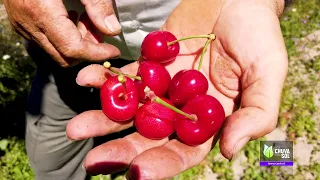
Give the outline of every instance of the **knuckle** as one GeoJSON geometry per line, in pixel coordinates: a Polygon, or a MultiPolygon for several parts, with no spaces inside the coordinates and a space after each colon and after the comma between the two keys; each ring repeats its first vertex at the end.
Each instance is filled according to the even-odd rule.
{"type": "Polygon", "coordinates": [[[95,8],[100,12],[98,13],[105,12],[111,12],[115,11],[113,9],[113,5],[111,0],[91,0],[89,4],[88,2],[86,5],[87,7],[85,8],[95,8]]]}
{"type": "Polygon", "coordinates": [[[38,11],[37,9],[39,8],[35,8],[35,6],[33,2],[31,1],[32,2],[26,1],[22,1],[24,2],[23,5],[23,9],[26,15],[27,15],[32,19],[37,19],[39,16],[38,11]]]}
{"type": "Polygon", "coordinates": [[[58,48],[60,52],[61,52],[64,57],[69,58],[76,58],[80,49],[79,45],[74,43],[70,43],[62,45],[58,48]]]}

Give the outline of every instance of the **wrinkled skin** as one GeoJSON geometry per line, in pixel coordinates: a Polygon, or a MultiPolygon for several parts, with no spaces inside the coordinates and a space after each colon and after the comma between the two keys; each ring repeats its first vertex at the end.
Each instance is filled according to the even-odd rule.
{"type": "MultiPolygon", "coordinates": [[[[96,28],[95,32],[88,31],[83,20],[87,18],[81,18],[77,28],[75,24],[78,14],[75,12],[67,12],[62,0],[4,0],[3,2],[6,8],[10,22],[15,30],[26,39],[35,42],[41,47],[58,63],[63,67],[67,67],[75,65],[83,61],[91,61],[96,62],[115,57],[120,55],[120,51],[113,45],[102,43],[101,39],[96,39],[93,34],[117,35],[120,31],[120,29],[108,29],[104,20],[107,17],[115,17],[112,2],[111,0],[81,0],[81,2],[85,7],[86,13],[96,28]]],[[[113,18],[109,18],[109,24],[113,24],[116,28],[118,24],[113,18]]]]}
{"type": "MultiPolygon", "coordinates": [[[[270,132],[276,127],[281,93],[287,70],[287,56],[278,18],[282,11],[280,1],[260,0],[244,0],[240,1],[232,0],[223,1],[213,0],[191,0],[180,3],[167,20],[162,29],[171,32],[179,38],[190,35],[207,34],[213,31],[218,38],[210,46],[206,53],[201,71],[210,80],[208,94],[212,95],[218,99],[224,107],[227,118],[221,133],[216,135],[200,146],[190,147],[174,139],[152,140],[146,139],[136,132],[123,138],[107,142],[91,150],[87,155],[84,161],[84,166],[89,174],[106,174],[129,168],[127,176],[132,179],[163,179],[172,177],[200,163],[215,144],[216,139],[220,137],[220,151],[226,158],[230,159],[250,140],[256,139],[270,132]],[[240,104],[241,110],[236,109],[240,104]]],[[[133,123],[121,124],[111,121],[105,117],[101,110],[85,112],[73,118],[69,123],[66,130],[68,138],[74,140],[79,140],[108,134],[129,128],[133,123]]],[[[180,43],[180,54],[175,61],[167,66],[171,76],[183,69],[196,68],[200,52],[205,40],[198,39],[185,41],[180,43]]],[[[80,71],[77,78],[77,83],[82,86],[101,87],[104,81],[100,76],[106,71],[101,65],[91,65],[80,71]]],[[[138,66],[136,62],[122,68],[123,72],[135,74],[138,66]]]]}

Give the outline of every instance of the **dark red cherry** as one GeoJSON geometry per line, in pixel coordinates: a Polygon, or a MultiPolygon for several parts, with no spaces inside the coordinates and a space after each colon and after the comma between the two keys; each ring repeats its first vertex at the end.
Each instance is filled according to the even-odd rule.
{"type": "Polygon", "coordinates": [[[169,85],[168,90],[168,94],[170,101],[174,103],[177,106],[181,106],[183,105],[191,99],[198,95],[202,94],[206,94],[207,91],[209,86],[208,82],[205,76],[200,72],[196,70],[190,69],[192,70],[182,70],[177,73],[172,79],[172,80],[169,85]]]}
{"type": "Polygon", "coordinates": [[[225,114],[224,109],[220,103],[217,99],[209,95],[199,95],[192,99],[183,106],[181,110],[188,114],[193,114],[197,116],[197,120],[193,121],[184,116],[177,114],[175,124],[175,130],[179,139],[188,145],[192,146],[196,146],[202,144],[212,137],[222,126],[225,119],[225,114]]]}
{"type": "Polygon", "coordinates": [[[139,101],[139,97],[138,92],[133,82],[130,78],[124,77],[127,80],[123,83],[119,82],[118,76],[110,76],[102,86],[100,90],[100,97],[102,108],[102,110],[107,117],[114,121],[125,121],[129,120],[134,117],[138,109],[139,101]]]}
{"type": "Polygon", "coordinates": [[[148,34],[144,39],[141,45],[141,55],[144,60],[149,61],[155,61],[161,63],[167,63],[173,61],[177,56],[180,50],[180,46],[178,42],[168,46],[168,43],[177,39],[173,34],[167,31],[153,31],[148,34]]]}
{"type": "Polygon", "coordinates": [[[137,89],[139,93],[140,101],[143,102],[147,101],[148,99],[145,95],[144,91],[147,85],[157,96],[164,96],[167,92],[168,87],[171,80],[171,77],[169,73],[165,67],[161,64],[157,62],[147,61],[142,61],[140,64],[137,74],[137,76],[141,76],[141,80],[136,80],[134,81],[137,89]]]}
{"type": "MultiPolygon", "coordinates": [[[[162,139],[167,137],[173,133],[174,131],[174,121],[176,117],[176,113],[168,108],[162,105],[155,102],[153,102],[149,100],[149,101],[144,104],[144,105],[140,107],[135,117],[135,121],[134,122],[138,132],[143,136],[150,139],[162,139]]],[[[173,105],[168,99],[162,98],[160,98],[171,105],[173,105]]]]}

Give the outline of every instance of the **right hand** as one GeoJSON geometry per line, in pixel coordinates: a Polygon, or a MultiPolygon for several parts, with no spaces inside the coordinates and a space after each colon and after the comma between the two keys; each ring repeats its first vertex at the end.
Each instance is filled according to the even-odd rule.
{"type": "MultiPolygon", "coordinates": [[[[223,156],[230,159],[243,148],[248,141],[260,138],[269,133],[276,128],[282,89],[286,77],[288,66],[287,54],[277,15],[281,14],[276,5],[279,1],[227,0],[220,4],[221,1],[209,0],[191,0],[189,1],[182,1],[169,17],[164,25],[162,30],[170,31],[179,39],[186,36],[197,35],[212,32],[217,35],[217,39],[211,44],[205,54],[202,68],[202,72],[207,78],[209,82],[209,87],[207,94],[217,98],[223,106],[227,117],[221,130],[220,143],[220,150],[223,156]],[[189,12],[191,7],[193,13],[189,12]]],[[[150,140],[136,132],[127,136],[107,142],[90,150],[84,161],[86,172],[93,175],[114,173],[127,169],[127,179],[168,179],[202,162],[215,144],[220,134],[215,134],[211,139],[199,146],[189,146],[173,138],[167,138],[160,140],[150,140]]],[[[81,140],[117,132],[133,125],[132,121],[125,124],[112,121],[106,117],[101,110],[84,111],[69,121],[66,130],[68,138],[72,140],[81,140]]],[[[182,69],[194,69],[198,66],[199,52],[205,43],[204,39],[180,42],[180,53],[174,62],[166,66],[172,76],[182,69]]],[[[90,65],[78,72],[77,83],[82,86],[100,88],[107,78],[101,78],[107,71],[102,65],[90,65]]],[[[135,63],[122,67],[121,71],[127,74],[136,74],[139,63],[135,63]]]]}
{"type": "Polygon", "coordinates": [[[111,36],[117,35],[121,32],[121,27],[115,15],[111,0],[80,0],[85,7],[88,16],[94,26],[94,28],[86,26],[87,22],[82,22],[81,17],[77,28],[75,24],[76,18],[71,18],[68,13],[62,1],[63,0],[58,0],[54,1],[50,0],[4,0],[4,4],[6,8],[10,22],[15,30],[26,39],[34,41],[40,45],[49,55],[63,67],[68,67],[77,64],[82,61],[103,61],[110,58],[116,57],[120,55],[119,49],[112,45],[103,43],[92,37],[97,32],[89,32],[93,29],[98,30],[100,34],[110,35],[111,36]]]}

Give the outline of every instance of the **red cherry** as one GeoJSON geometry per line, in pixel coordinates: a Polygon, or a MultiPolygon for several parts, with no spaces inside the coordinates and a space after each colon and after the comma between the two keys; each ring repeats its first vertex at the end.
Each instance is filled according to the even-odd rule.
{"type": "Polygon", "coordinates": [[[190,69],[192,70],[182,70],[177,73],[172,79],[172,80],[169,85],[168,89],[168,93],[170,101],[174,103],[177,106],[181,106],[188,102],[191,99],[198,95],[202,94],[206,94],[207,91],[209,86],[208,82],[205,76],[200,72],[196,70],[190,69]]]}
{"type": "MultiPolygon", "coordinates": [[[[176,117],[176,113],[173,111],[162,105],[155,102],[149,101],[147,103],[140,107],[135,117],[135,125],[137,129],[138,132],[143,136],[150,139],[162,139],[169,136],[170,135],[174,132],[174,121],[176,117]]],[[[162,98],[160,98],[171,105],[173,105],[168,99],[162,98]]]]}
{"type": "Polygon", "coordinates": [[[165,67],[161,64],[157,62],[148,61],[144,61],[142,62],[141,62],[138,70],[137,75],[141,77],[141,80],[136,80],[134,81],[140,97],[140,101],[143,102],[147,101],[148,99],[145,95],[144,91],[146,86],[147,86],[158,96],[163,96],[167,93],[167,89],[171,80],[171,77],[169,73],[165,67]]]}
{"type": "Polygon", "coordinates": [[[134,82],[130,78],[124,77],[126,81],[122,83],[118,81],[118,76],[112,76],[106,80],[106,81],[102,86],[100,91],[100,95],[102,110],[106,116],[115,121],[126,121],[132,118],[136,113],[138,109],[139,101],[139,96],[134,84],[134,82]]]}
{"type": "Polygon", "coordinates": [[[186,144],[192,146],[196,146],[204,143],[216,133],[221,127],[223,123],[225,118],[225,114],[224,109],[220,103],[217,99],[209,95],[198,95],[184,105],[184,106],[181,110],[186,113],[196,115],[197,119],[193,121],[184,116],[177,114],[175,124],[175,129],[178,137],[186,144]]]}
{"type": "Polygon", "coordinates": [[[177,56],[180,50],[180,48],[179,43],[175,43],[169,46],[168,45],[169,42],[177,40],[177,38],[171,33],[167,31],[153,31],[148,34],[144,39],[141,45],[141,54],[144,60],[151,61],[155,61],[161,63],[167,63],[174,60],[177,56]]]}

